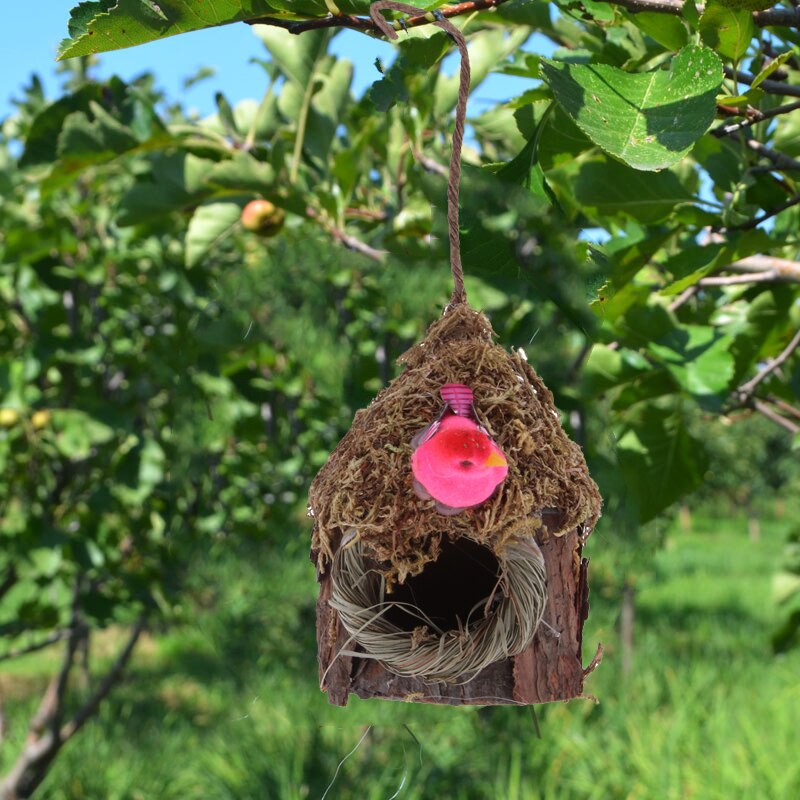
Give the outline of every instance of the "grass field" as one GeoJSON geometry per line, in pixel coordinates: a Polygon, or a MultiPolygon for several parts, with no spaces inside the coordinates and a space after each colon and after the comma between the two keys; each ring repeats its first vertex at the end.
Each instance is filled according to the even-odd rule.
{"type": "MultiPolygon", "coordinates": [[[[100,716],[65,749],[37,797],[59,800],[179,800],[322,798],[340,763],[361,739],[361,745],[343,764],[326,798],[403,799],[655,798],[796,800],[800,795],[800,651],[774,658],[768,640],[775,623],[770,580],[780,559],[787,522],[764,522],[761,542],[748,540],[745,520],[700,518],[687,533],[671,527],[653,562],[637,573],[636,620],[632,672],[623,677],[617,631],[619,563],[625,560],[621,544],[610,544],[602,529],[590,540],[592,610],[585,634],[586,661],[601,640],[607,655],[586,686],[601,702],[580,701],[538,708],[539,740],[528,708],[459,709],[352,700],[345,710],[330,708],[317,687],[314,623],[315,585],[304,538],[293,539],[278,553],[269,549],[236,554],[219,549],[199,568],[192,597],[200,610],[193,623],[143,642],[128,679],[103,708],[100,716]]],[[[50,661],[43,657],[18,664],[0,679],[10,717],[10,737],[0,754],[3,769],[25,734],[24,726],[43,687],[50,661]]]]}

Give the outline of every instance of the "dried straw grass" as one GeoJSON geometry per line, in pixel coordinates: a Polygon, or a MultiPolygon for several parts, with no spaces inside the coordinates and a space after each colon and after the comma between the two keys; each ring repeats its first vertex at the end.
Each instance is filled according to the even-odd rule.
{"type": "Polygon", "coordinates": [[[465,535],[501,554],[508,540],[518,534],[521,525],[538,536],[561,535],[580,526],[588,536],[599,515],[601,501],[596,486],[589,476],[581,450],[563,433],[551,394],[520,352],[508,352],[492,342],[493,332],[487,317],[463,304],[453,307],[430,327],[426,338],[400,357],[406,369],[363,410],[357,412],[352,425],[314,481],[310,493],[310,511],[315,520],[311,552],[321,573],[331,564],[345,532],[354,530],[365,552],[377,561],[389,584],[420,572],[426,564],[438,557],[444,536],[454,540],[465,535]],[[448,383],[464,383],[473,389],[478,417],[509,460],[509,475],[492,497],[479,506],[452,517],[437,513],[433,502],[420,500],[412,490],[411,439],[434,419],[441,409],[440,387],[448,383]]]}
{"type": "Polygon", "coordinates": [[[418,605],[407,603],[396,604],[387,595],[386,578],[365,553],[364,542],[354,539],[351,545],[340,546],[333,560],[330,578],[332,585],[331,607],[336,610],[343,626],[362,650],[343,649],[337,654],[378,660],[385,668],[397,675],[450,682],[468,681],[491,663],[519,654],[532,640],[544,611],[547,599],[547,583],[544,560],[538,547],[531,537],[508,540],[498,558],[499,574],[494,590],[474,606],[461,627],[453,630],[441,630],[418,605]],[[413,631],[403,630],[386,619],[386,614],[396,607],[420,621],[413,631]]]}

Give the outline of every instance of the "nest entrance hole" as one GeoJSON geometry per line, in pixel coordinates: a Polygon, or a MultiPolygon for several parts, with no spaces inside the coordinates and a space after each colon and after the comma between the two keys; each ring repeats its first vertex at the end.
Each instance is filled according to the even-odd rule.
{"type": "Polygon", "coordinates": [[[484,603],[493,593],[502,597],[502,590],[497,586],[500,570],[498,559],[490,549],[465,537],[461,537],[455,541],[445,540],[442,544],[440,554],[436,560],[428,563],[420,573],[407,579],[386,596],[386,601],[392,603],[384,615],[387,622],[404,631],[411,632],[420,624],[419,616],[406,610],[408,604],[422,611],[440,630],[455,630],[465,627],[468,621],[474,622],[484,618],[483,609],[475,609],[476,605],[484,603]]]}

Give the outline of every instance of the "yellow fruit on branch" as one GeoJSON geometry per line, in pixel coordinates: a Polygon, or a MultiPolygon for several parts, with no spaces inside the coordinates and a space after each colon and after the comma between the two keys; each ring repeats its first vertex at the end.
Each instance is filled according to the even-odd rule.
{"type": "Polygon", "coordinates": [[[34,428],[38,430],[47,426],[51,419],[51,413],[47,410],[40,410],[33,413],[31,418],[31,422],[34,428]]]}
{"type": "Polygon", "coordinates": [[[20,415],[17,410],[9,408],[0,408],[0,427],[9,428],[15,425],[20,419],[20,415]]]}
{"type": "Polygon", "coordinates": [[[266,237],[274,236],[282,229],[285,219],[285,212],[268,200],[262,199],[250,201],[242,210],[241,219],[244,229],[266,237]]]}

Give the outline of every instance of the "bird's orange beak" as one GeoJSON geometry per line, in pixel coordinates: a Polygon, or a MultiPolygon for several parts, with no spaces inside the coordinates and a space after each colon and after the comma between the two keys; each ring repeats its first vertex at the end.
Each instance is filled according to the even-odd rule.
{"type": "Polygon", "coordinates": [[[507,462],[503,455],[495,450],[492,450],[486,461],[484,465],[490,467],[500,467],[507,466],[507,462]]]}

